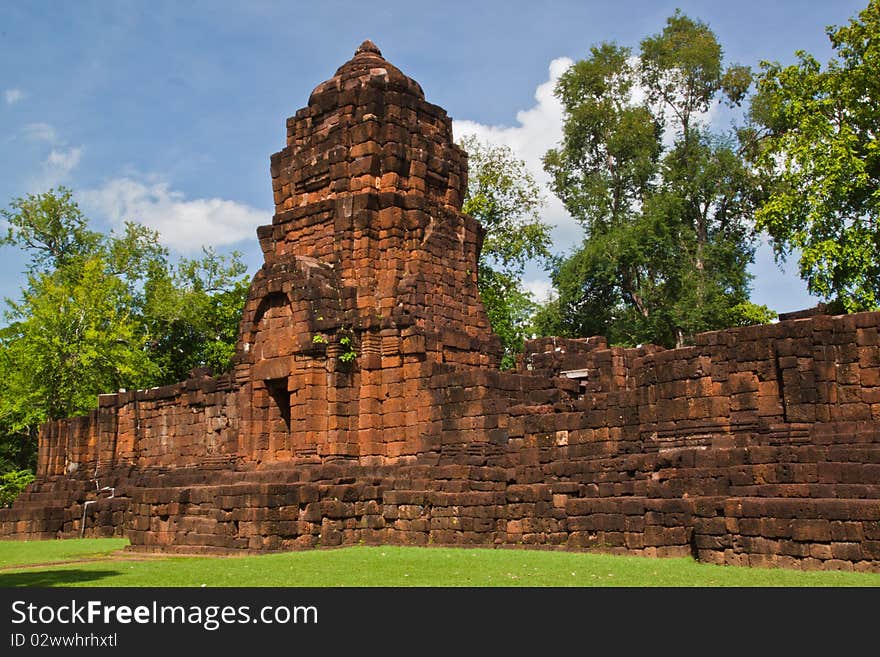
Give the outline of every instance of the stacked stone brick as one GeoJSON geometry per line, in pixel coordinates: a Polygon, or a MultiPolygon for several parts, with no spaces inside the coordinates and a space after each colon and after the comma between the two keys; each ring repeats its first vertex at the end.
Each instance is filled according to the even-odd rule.
{"type": "Polygon", "coordinates": [[[234,370],[218,378],[200,370],[176,386],[103,395],[92,415],[49,423],[41,429],[38,479],[11,509],[0,511],[0,534],[20,538],[126,534],[135,549],[222,551],[289,549],[360,543],[547,546],[632,552],[656,556],[690,554],[710,562],[812,568],[880,570],[880,315],[816,316],[699,335],[694,346],[677,350],[609,348],[603,338],[531,340],[514,373],[497,371],[499,348],[479,299],[475,275],[483,229],[460,211],[466,176],[465,156],[452,141],[450,120],[442,109],[426,102],[422,90],[366,42],[287,124],[287,146],[270,160],[276,209],[272,225],[257,230],[266,262],[254,279],[242,319],[234,370]]]}

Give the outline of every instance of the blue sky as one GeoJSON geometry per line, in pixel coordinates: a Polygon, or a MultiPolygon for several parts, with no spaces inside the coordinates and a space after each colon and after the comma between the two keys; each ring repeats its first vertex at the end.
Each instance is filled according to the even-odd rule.
{"type": "MultiPolygon", "coordinates": [[[[756,66],[763,59],[792,62],[797,48],[809,51],[824,61],[831,54],[824,26],[845,23],[867,4],[865,0],[692,1],[634,0],[563,2],[381,2],[49,2],[5,0],[0,9],[0,205],[5,208],[13,198],[61,184],[72,187],[97,228],[105,230],[129,218],[155,226],[175,252],[193,255],[203,243],[242,251],[252,272],[262,264],[254,230],[273,214],[268,157],[284,145],[285,119],[306,103],[312,88],[332,75],[366,37],[376,42],[389,60],[422,84],[428,100],[444,107],[455,120],[456,136],[469,132],[511,146],[541,178],[539,157],[558,137],[560,115],[552,95],[552,80],[592,45],[606,39],[635,47],[644,36],[658,32],[676,7],[708,23],[717,34],[728,61],[756,66]]],[[[756,259],[753,300],[784,312],[814,305],[791,262],[783,274],[764,247],[756,259]]],[[[549,191],[546,217],[555,227],[556,251],[567,252],[578,239],[578,229],[549,191]]],[[[24,260],[12,248],[0,248],[0,296],[17,296],[24,260]]],[[[525,273],[530,287],[539,293],[547,288],[546,275],[534,265],[525,273]]],[[[730,118],[719,112],[711,117],[723,129],[730,118]]]]}

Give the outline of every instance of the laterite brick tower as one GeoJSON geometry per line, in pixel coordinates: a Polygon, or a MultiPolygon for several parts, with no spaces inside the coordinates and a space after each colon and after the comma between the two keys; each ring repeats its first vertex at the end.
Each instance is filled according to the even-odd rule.
{"type": "Polygon", "coordinates": [[[427,385],[434,364],[495,365],[500,352],[478,295],[476,264],[482,239],[480,224],[460,212],[466,182],[466,154],[453,143],[451,121],[443,109],[426,101],[419,85],[385,60],[373,43],[366,40],[333,77],[313,90],[308,105],[287,121],[287,146],[270,159],[276,211],[271,225],[257,229],[266,262],[253,281],[241,326],[235,377],[242,387],[239,455],[272,462],[306,454],[353,456],[396,456],[424,451],[441,437],[440,417],[427,385]]]}

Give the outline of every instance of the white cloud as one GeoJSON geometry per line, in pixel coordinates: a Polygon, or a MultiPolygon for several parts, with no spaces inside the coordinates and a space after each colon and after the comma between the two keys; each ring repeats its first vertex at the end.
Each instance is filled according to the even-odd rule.
{"type": "Polygon", "coordinates": [[[30,188],[37,192],[43,192],[49,189],[65,183],[69,180],[71,172],[79,165],[83,150],[80,146],[67,148],[58,146],[52,148],[43,162],[41,173],[30,181],[30,188]]]}
{"type": "Polygon", "coordinates": [[[523,287],[533,295],[534,300],[538,303],[544,303],[550,299],[553,295],[553,287],[549,280],[545,279],[534,279],[523,281],[523,287]]]}
{"type": "Polygon", "coordinates": [[[91,209],[105,216],[112,224],[119,225],[128,220],[136,221],[157,230],[166,245],[182,252],[193,252],[204,246],[217,246],[228,245],[246,239],[254,239],[256,227],[271,222],[271,214],[234,201],[216,198],[187,200],[183,192],[172,190],[166,182],[144,183],[128,178],[118,178],[109,181],[99,189],[87,190],[80,194],[83,203],[91,209]]]}
{"type": "Polygon", "coordinates": [[[548,69],[548,79],[537,87],[534,96],[537,103],[530,108],[518,111],[515,126],[490,126],[467,120],[455,120],[453,126],[456,139],[472,134],[482,141],[508,146],[526,165],[530,172],[541,186],[546,202],[542,216],[543,220],[553,227],[553,243],[556,251],[567,253],[583,239],[583,232],[580,226],[569,214],[561,202],[551,191],[549,185],[550,180],[543,168],[542,159],[547,150],[557,146],[562,137],[563,111],[561,103],[552,93],[559,77],[572,65],[573,61],[565,56],[551,60],[548,69]]]}
{"type": "Polygon", "coordinates": [[[24,99],[26,95],[21,89],[14,88],[4,90],[4,96],[6,104],[11,105],[16,103],[24,99]]]}
{"type": "Polygon", "coordinates": [[[479,139],[510,147],[515,153],[527,163],[534,175],[545,177],[541,163],[541,159],[546,151],[556,145],[562,137],[563,108],[560,102],[552,93],[559,76],[574,62],[568,58],[556,58],[549,64],[549,79],[537,87],[534,96],[537,102],[533,107],[517,112],[516,119],[518,126],[490,126],[467,120],[455,120],[454,131],[458,138],[469,134],[476,135],[479,139]]]}
{"type": "Polygon", "coordinates": [[[55,142],[56,138],[56,132],[53,126],[45,123],[29,123],[24,126],[22,130],[23,133],[26,138],[36,141],[55,142]]]}
{"type": "Polygon", "coordinates": [[[58,173],[60,176],[65,177],[77,166],[81,158],[82,150],[80,147],[74,147],[69,149],[53,148],[50,152],[45,163],[48,168],[58,173]]]}

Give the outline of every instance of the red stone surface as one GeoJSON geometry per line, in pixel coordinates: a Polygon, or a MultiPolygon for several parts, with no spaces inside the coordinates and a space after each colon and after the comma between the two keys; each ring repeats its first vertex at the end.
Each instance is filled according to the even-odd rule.
{"type": "Polygon", "coordinates": [[[38,479],[11,509],[0,510],[0,535],[18,538],[125,534],[137,550],[276,550],[355,543],[533,545],[632,552],[657,556],[691,554],[709,562],[801,568],[880,570],[880,313],[813,317],[699,335],[694,346],[676,350],[608,348],[604,339],[543,338],[529,343],[515,373],[498,372],[499,348],[478,295],[475,273],[483,229],[460,209],[467,172],[465,154],[453,144],[450,120],[442,109],[425,101],[422,90],[366,42],[287,124],[287,146],[270,159],[276,210],[272,225],[257,230],[266,261],[254,279],[243,315],[234,371],[216,379],[201,371],[173,387],[104,395],[92,415],[45,424],[40,437],[38,479]]]}

